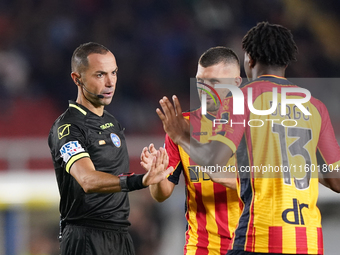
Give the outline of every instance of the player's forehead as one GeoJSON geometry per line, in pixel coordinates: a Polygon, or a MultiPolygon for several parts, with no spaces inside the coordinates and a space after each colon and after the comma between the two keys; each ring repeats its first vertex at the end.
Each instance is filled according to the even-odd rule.
{"type": "Polygon", "coordinates": [[[104,54],[95,53],[89,54],[87,58],[88,60],[88,66],[87,71],[94,72],[98,71],[111,72],[115,70],[116,70],[117,66],[116,60],[114,56],[111,52],[108,52],[104,54]]]}
{"type": "Polygon", "coordinates": [[[213,79],[234,78],[238,76],[239,76],[239,69],[238,65],[231,63],[227,63],[221,62],[212,66],[204,67],[199,64],[198,65],[196,76],[197,79],[201,79],[206,80],[213,79]]]}

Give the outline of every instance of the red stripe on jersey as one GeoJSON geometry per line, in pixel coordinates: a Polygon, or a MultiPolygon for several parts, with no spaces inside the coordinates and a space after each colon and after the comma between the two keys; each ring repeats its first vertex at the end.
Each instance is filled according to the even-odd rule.
{"type": "Polygon", "coordinates": [[[321,254],[322,255],[324,251],[323,242],[323,237],[322,228],[317,228],[318,240],[318,254],[321,254]]]}
{"type": "Polygon", "coordinates": [[[196,255],[208,255],[209,253],[208,249],[207,248],[197,247],[195,254],[196,255]]]}
{"type": "Polygon", "coordinates": [[[219,184],[215,183],[213,183],[214,190],[215,196],[214,195],[215,203],[215,218],[218,228],[218,233],[221,237],[220,253],[222,254],[226,254],[230,244],[230,239],[225,237],[229,237],[230,235],[228,227],[228,214],[227,197],[226,188],[223,186],[219,184]]]}
{"type": "MultiPolygon", "coordinates": [[[[197,232],[198,237],[197,240],[198,242],[202,248],[200,250],[199,255],[204,255],[209,253],[208,249],[207,248],[209,243],[208,238],[208,233],[206,229],[206,223],[207,225],[206,216],[206,210],[203,203],[202,198],[202,196],[201,183],[196,183],[194,184],[195,188],[196,192],[195,191],[196,197],[195,199],[197,206],[196,220],[198,225],[197,232]],[[205,250],[206,252],[203,251],[205,250]]],[[[196,254],[198,255],[197,251],[196,254]]]]}
{"type": "MultiPolygon", "coordinates": [[[[188,223],[188,229],[185,234],[186,238],[186,241],[184,247],[184,255],[188,254],[187,253],[187,247],[190,236],[189,233],[191,229],[190,225],[188,223]]],[[[187,220],[188,220],[188,216],[186,215],[187,220]]]]}
{"type": "MultiPolygon", "coordinates": [[[[244,208],[244,204],[242,200],[240,198],[238,199],[239,203],[240,212],[242,212],[244,208]]],[[[240,185],[240,181],[239,174],[237,174],[237,180],[236,178],[237,186],[240,187],[241,183],[240,185]]]]}
{"type": "MultiPolygon", "coordinates": [[[[165,148],[169,156],[169,167],[171,166],[175,168],[176,170],[181,161],[180,155],[178,150],[178,146],[173,142],[167,134],[166,133],[165,140],[165,148]]],[[[172,172],[171,175],[173,174],[172,172]]]]}
{"type": "Polygon", "coordinates": [[[307,254],[308,252],[307,236],[306,229],[305,227],[297,227],[295,228],[296,236],[296,253],[299,254],[307,254]]]}
{"type": "Polygon", "coordinates": [[[249,231],[247,232],[252,234],[248,234],[247,245],[247,247],[250,247],[250,251],[253,252],[255,252],[255,230],[253,222],[254,217],[253,212],[253,207],[252,205],[251,214],[251,218],[250,223],[248,229],[249,231]]]}
{"type": "Polygon", "coordinates": [[[282,246],[283,242],[282,237],[282,227],[280,226],[276,226],[278,227],[269,227],[269,233],[268,252],[271,253],[282,253],[282,246]]]}

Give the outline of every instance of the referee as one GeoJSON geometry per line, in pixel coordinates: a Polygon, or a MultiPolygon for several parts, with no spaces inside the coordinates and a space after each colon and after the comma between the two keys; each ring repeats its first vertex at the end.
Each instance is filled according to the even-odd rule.
{"type": "Polygon", "coordinates": [[[123,129],[115,117],[104,110],[104,106],[110,104],[116,88],[118,66],[114,56],[105,46],[92,42],[80,45],[74,52],[72,58],[72,79],[78,87],[77,101],[69,101],[69,107],[55,122],[50,131],[48,141],[54,165],[60,196],[60,250],[62,255],[93,255],[97,254],[104,255],[112,254],[119,255],[135,255],[134,249],[131,238],[127,231],[129,224],[128,218],[130,209],[127,192],[144,188],[151,184],[157,183],[164,179],[174,169],[162,170],[167,167],[168,158],[165,150],[161,148],[154,160],[150,169],[146,174],[138,175],[129,172],[129,158],[123,129]]]}

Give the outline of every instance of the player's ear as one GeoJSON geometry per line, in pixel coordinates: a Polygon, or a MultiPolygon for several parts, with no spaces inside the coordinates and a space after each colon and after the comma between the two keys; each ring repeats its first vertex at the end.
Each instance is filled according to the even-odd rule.
{"type": "Polygon", "coordinates": [[[247,53],[249,60],[249,68],[254,68],[255,64],[256,64],[256,60],[252,59],[252,56],[251,58],[250,54],[247,53]]]}
{"type": "Polygon", "coordinates": [[[236,77],[235,79],[235,83],[238,88],[240,86],[242,82],[242,78],[240,77],[236,77]]]}

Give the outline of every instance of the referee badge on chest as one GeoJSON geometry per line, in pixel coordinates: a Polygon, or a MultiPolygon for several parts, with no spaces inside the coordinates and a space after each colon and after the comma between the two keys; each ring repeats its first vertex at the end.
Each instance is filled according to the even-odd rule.
{"type": "Polygon", "coordinates": [[[111,133],[110,136],[112,141],[114,145],[118,148],[121,146],[121,141],[119,137],[119,136],[114,133],[111,133]]]}

